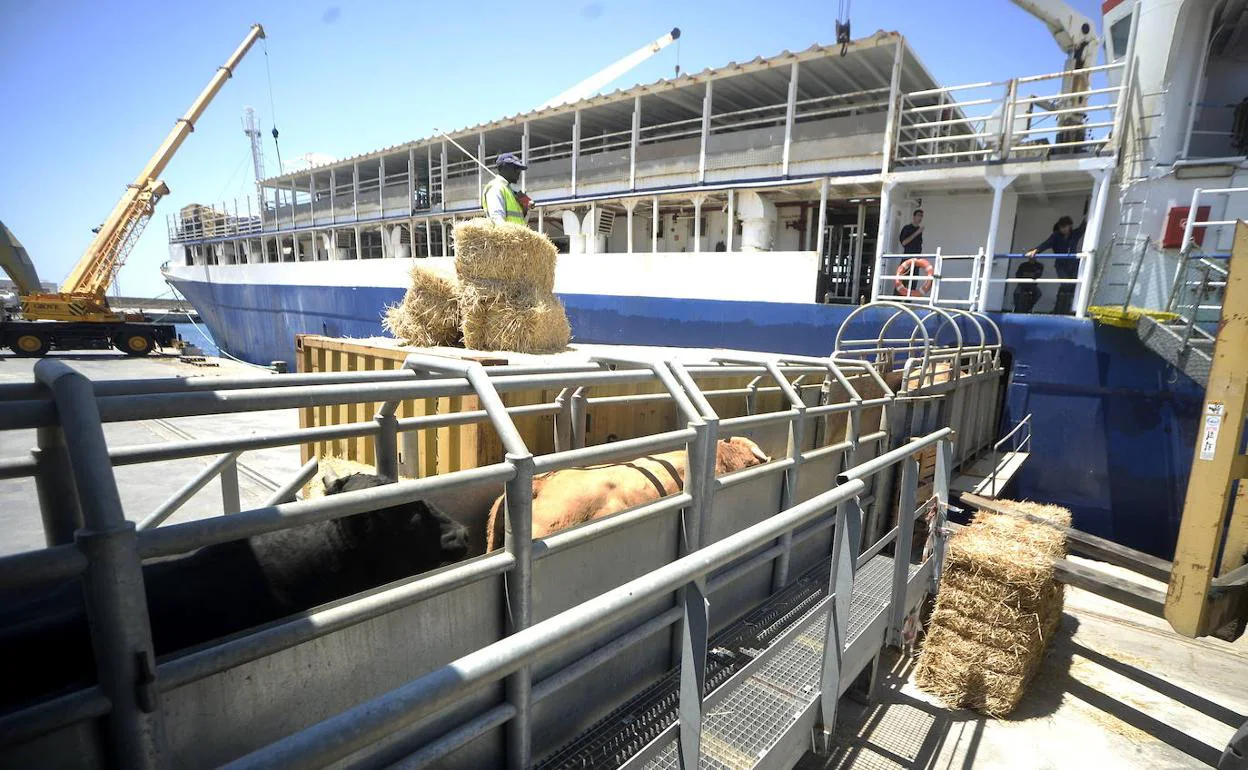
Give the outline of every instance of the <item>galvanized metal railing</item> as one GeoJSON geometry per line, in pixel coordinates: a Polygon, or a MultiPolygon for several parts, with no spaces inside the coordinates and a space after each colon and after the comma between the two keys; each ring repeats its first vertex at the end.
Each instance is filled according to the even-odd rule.
{"type": "Polygon", "coordinates": [[[1006,303],[990,299],[992,287],[1029,286],[1071,287],[1068,312],[1076,317],[1084,317],[1091,294],[1092,275],[1088,265],[1094,261],[1092,252],[1035,255],[1037,260],[1078,260],[1075,277],[1021,278],[1008,274],[998,276],[993,274],[993,268],[1004,262],[1031,259],[1026,253],[999,253],[988,256],[981,247],[975,254],[943,254],[940,249],[931,254],[882,254],[877,262],[883,269],[872,279],[877,285],[877,300],[932,306],[957,307],[982,312],[991,306],[1001,309],[1006,303]],[[911,259],[926,260],[932,268],[931,276],[916,262],[906,262],[911,259]],[[956,265],[970,263],[969,271],[959,270],[956,265]],[[895,293],[888,293],[890,287],[895,293]]]}
{"type": "Polygon", "coordinates": [[[1123,71],[1122,82],[1129,82],[1127,60],[1078,70],[1018,78],[1000,82],[984,82],[937,88],[903,94],[895,144],[895,159],[898,166],[1043,159],[1055,153],[1103,154],[1117,152],[1116,141],[1127,90],[1121,85],[1093,85],[1093,78],[1104,79],[1109,72],[1123,71]],[[1056,93],[1024,96],[1019,91],[1045,88],[1056,93]],[[1075,82],[1072,90],[1061,92],[1069,80],[1075,82]]]}
{"type": "MultiPolygon", "coordinates": [[[[1248,187],[1230,187],[1217,189],[1196,188],[1193,192],[1188,215],[1184,221],[1184,231],[1174,281],[1169,293],[1165,310],[1178,313],[1188,319],[1189,326],[1194,327],[1201,321],[1214,321],[1221,315],[1221,301],[1205,302],[1210,296],[1220,297],[1226,285],[1227,269],[1218,263],[1230,259],[1229,252],[1219,252],[1216,239],[1207,247],[1203,245],[1206,239],[1219,236],[1224,228],[1233,228],[1239,220],[1228,216],[1232,211],[1232,200],[1235,196],[1248,193],[1248,187]],[[1203,197],[1222,199],[1224,208],[1223,219],[1199,221],[1198,217],[1203,197]],[[1197,241],[1198,229],[1204,237],[1197,241]]],[[[1211,342],[1213,338],[1206,330],[1197,328],[1197,332],[1211,342]]]]}
{"type": "MultiPolygon", "coordinates": [[[[414,682],[373,705],[414,707],[383,717],[367,703],[265,750],[245,763],[276,758],[323,763],[328,755],[302,753],[330,742],[334,751],[354,751],[360,736],[381,733],[495,681],[506,680],[500,704],[415,747],[414,760],[431,761],[503,724],[508,767],[525,767],[532,759],[532,710],[535,705],[651,635],[680,622],[671,662],[682,665],[681,752],[688,762],[697,757],[707,631],[707,596],[763,563],[773,562],[773,587],[785,585],[793,546],[833,527],[836,541],[837,602],[847,601],[844,564],[855,564],[861,540],[848,534],[886,527],[887,485],[867,483],[923,447],[939,445],[945,474],[953,464],[950,430],[925,430],[924,440],[885,451],[891,425],[927,426],[938,418],[937,402],[905,403],[904,416],[894,412],[896,398],[875,367],[862,360],[740,355],[696,365],[675,362],[602,360],[562,367],[492,366],[430,356],[411,356],[401,371],[235,379],[92,382],[56,359],[38,363],[36,384],[0,385],[0,429],[36,428],[38,445],[31,457],[0,460],[0,478],[35,477],[49,548],[0,558],[0,589],[10,592],[81,576],[87,591],[100,683],[0,717],[0,750],[82,722],[106,716],[109,738],[98,750],[126,766],[157,767],[170,761],[161,701],[206,678],[321,640],[350,627],[501,578],[506,595],[504,638],[414,682]],[[294,617],[160,662],[153,660],[140,560],[429,498],[436,494],[504,484],[505,535],[503,550],[294,617]],[[187,494],[184,488],[139,527],[124,517],[112,466],[198,456],[220,456],[210,470],[229,467],[240,452],[336,437],[367,436],[375,443],[378,471],[396,479],[397,436],[401,431],[485,422],[496,430],[507,453],[500,463],[295,503],[293,493],[316,472],[315,460],[306,464],[260,507],[217,518],[158,526],[187,494]],[[531,533],[532,476],[541,473],[683,447],[690,453],[686,490],[620,515],[535,542],[531,533]],[[533,624],[533,565],[615,532],[679,513],[682,521],[678,560],[540,623],[533,624]],[[104,439],[103,422],[254,411],[345,402],[381,402],[374,421],[228,439],[110,448],[104,439]],[[593,386],[658,382],[688,427],[605,445],[585,447],[585,419],[593,386]],[[714,494],[771,474],[783,474],[781,513],[712,545],[702,542],[714,494]],[[721,429],[757,430],[788,425],[787,456],[765,465],[715,479],[715,440],[721,429]],[[534,666],[543,656],[578,649],[575,643],[666,591],[678,591],[676,602],[534,682],[534,666]],[[482,408],[467,413],[395,418],[398,400],[474,394],[482,408]],[[513,416],[555,414],[556,452],[534,458],[516,429],[513,416]],[[720,420],[710,400],[781,392],[787,409],[720,420]],[[798,503],[802,468],[837,460],[850,481],[798,503]],[[702,390],[697,376],[761,376],[775,380],[774,388],[702,390]],[[533,389],[558,390],[555,403],[507,407],[500,394],[533,389]],[[859,376],[871,377],[885,395],[862,400],[852,384],[859,376]],[[837,413],[848,413],[845,437],[821,435],[837,413]],[[879,426],[862,426],[860,415],[875,407],[883,410],[879,426]],[[472,682],[447,680],[468,665],[481,667],[472,682]],[[847,403],[820,403],[833,386],[848,394],[847,403]],[[808,450],[805,429],[814,420],[817,446],[808,450]],[[352,739],[336,730],[344,721],[355,725],[352,739]],[[868,444],[880,459],[860,461],[868,444]],[[863,530],[863,515],[883,521],[863,530]]],[[[902,544],[914,511],[911,474],[902,481],[903,517],[887,536],[902,544]]],[[[961,363],[990,352],[981,327],[979,352],[952,355],[964,384],[961,363]]],[[[377,755],[411,754],[412,746],[375,746],[377,755]]],[[[872,541],[873,556],[887,545],[872,541]]]]}
{"type": "MultiPolygon", "coordinates": [[[[917,463],[911,458],[916,451],[939,444],[939,456],[946,457],[950,429],[935,432],[840,475],[837,487],[736,534],[698,550],[644,576],[483,649],[470,654],[382,696],[227,765],[232,769],[322,766],[347,756],[427,715],[520,670],[555,649],[623,617],[647,599],[684,589],[700,598],[699,581],[766,542],[786,535],[866,491],[865,477],[904,462],[902,499],[900,523],[878,547],[894,542],[903,543],[913,527],[917,463]]],[[[839,535],[833,556],[832,593],[836,606],[824,652],[824,689],[831,702],[824,705],[827,728],[833,723],[839,688],[839,665],[847,632],[852,576],[858,554],[849,534],[853,529],[847,513],[838,513],[834,526],[839,535]]],[[[705,616],[705,605],[686,601],[682,670],[692,681],[682,679],[680,728],[682,767],[697,767],[702,697],[697,652],[705,658],[705,621],[691,629],[690,617],[705,616]]],[[[908,559],[898,557],[890,635],[899,643],[905,609],[904,596],[909,587],[908,559]]],[[[940,545],[929,559],[930,580],[939,580],[935,568],[942,556],[940,545]]],[[[942,532],[939,518],[933,532],[942,532]]]]}

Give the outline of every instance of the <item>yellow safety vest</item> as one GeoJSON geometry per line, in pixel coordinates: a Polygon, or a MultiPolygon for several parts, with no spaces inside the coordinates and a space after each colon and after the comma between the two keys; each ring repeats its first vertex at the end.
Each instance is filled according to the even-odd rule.
{"type": "Polygon", "coordinates": [[[502,177],[494,177],[484,186],[482,198],[482,205],[488,217],[489,213],[488,197],[495,188],[500,188],[503,196],[505,209],[505,218],[507,222],[525,225],[526,221],[524,212],[514,193],[507,182],[502,177]]]}

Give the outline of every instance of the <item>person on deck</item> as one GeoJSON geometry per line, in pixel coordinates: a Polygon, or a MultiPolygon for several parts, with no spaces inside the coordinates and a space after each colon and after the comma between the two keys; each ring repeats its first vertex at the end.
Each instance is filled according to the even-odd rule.
{"type": "MultiPolygon", "coordinates": [[[[1037,284],[1024,284],[1015,284],[1014,297],[1014,313],[1031,313],[1041,296],[1041,290],[1037,284]]],[[[1021,263],[1016,270],[1015,278],[1035,280],[1043,275],[1044,267],[1033,254],[1021,263]]]]}
{"type": "Polygon", "coordinates": [[[498,173],[485,184],[482,195],[482,206],[490,220],[498,223],[509,222],[523,225],[527,224],[527,214],[532,201],[522,192],[518,193],[511,187],[518,182],[521,174],[527,168],[513,153],[503,153],[498,157],[495,167],[498,173]]]}
{"type": "Polygon", "coordinates": [[[924,213],[922,209],[916,209],[912,216],[912,223],[905,226],[900,230],[899,240],[904,254],[921,254],[923,246],[923,224],[924,213]]]}
{"type": "MultiPolygon", "coordinates": [[[[1054,225],[1050,236],[1038,246],[1025,254],[1031,259],[1039,252],[1050,250],[1056,255],[1065,255],[1055,259],[1055,272],[1059,278],[1073,279],[1078,276],[1079,260],[1077,256],[1086,228],[1086,218],[1077,228],[1073,228],[1073,219],[1069,216],[1062,216],[1054,225]]],[[[1071,314],[1076,287],[1074,283],[1059,284],[1054,312],[1058,314],[1067,315],[1071,314]]]]}

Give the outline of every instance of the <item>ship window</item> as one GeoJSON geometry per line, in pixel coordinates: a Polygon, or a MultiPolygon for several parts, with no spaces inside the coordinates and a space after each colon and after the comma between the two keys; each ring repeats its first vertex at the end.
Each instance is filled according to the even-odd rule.
{"type": "Polygon", "coordinates": [[[1110,29],[1111,46],[1114,61],[1117,61],[1125,56],[1128,47],[1132,15],[1128,14],[1113,23],[1110,29]]]}

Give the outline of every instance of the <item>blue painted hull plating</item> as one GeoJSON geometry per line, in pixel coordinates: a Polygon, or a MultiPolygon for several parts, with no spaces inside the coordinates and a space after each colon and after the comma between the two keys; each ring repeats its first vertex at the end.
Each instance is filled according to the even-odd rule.
{"type": "MultiPolygon", "coordinates": [[[[1014,495],[1020,498],[1055,503],[1071,508],[1078,528],[1169,559],[1173,551],[1203,395],[1201,388],[1143,347],[1132,332],[1065,317],[1006,315],[997,316],[1006,349],[1012,360],[1002,425],[1010,425],[1030,412],[1033,416],[1032,456],[1018,475],[1014,495]]],[[[836,332],[850,307],[582,295],[563,295],[575,338],[579,342],[729,348],[825,356],[833,349],[836,332]]],[[[356,337],[380,336],[379,309],[402,298],[402,289],[371,287],[273,286],[176,280],[175,285],[196,307],[222,349],[252,362],[293,361],[293,338],[301,333],[356,337]]]]}

